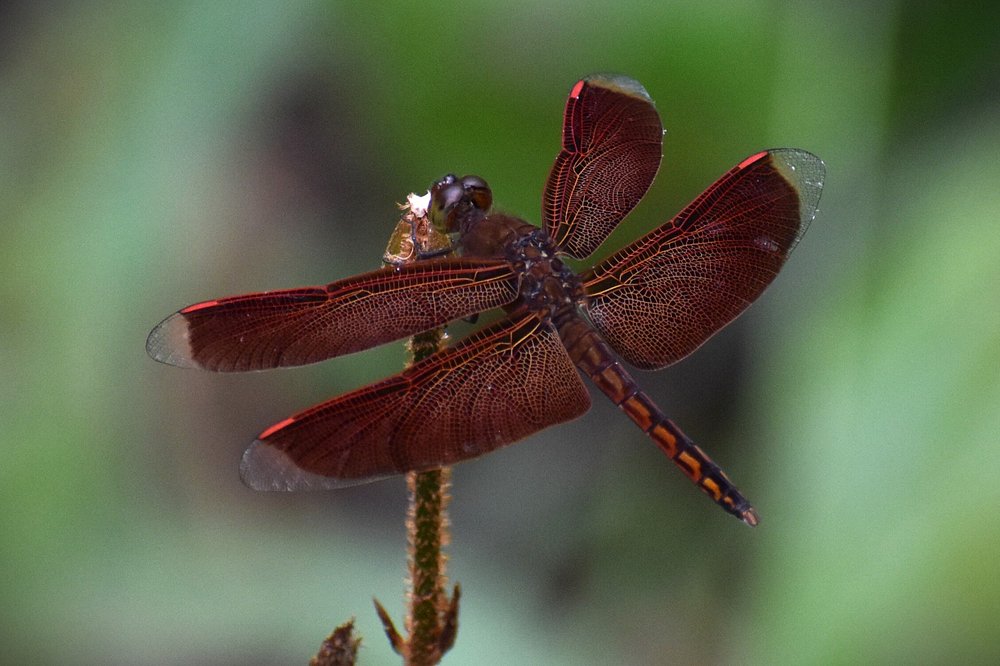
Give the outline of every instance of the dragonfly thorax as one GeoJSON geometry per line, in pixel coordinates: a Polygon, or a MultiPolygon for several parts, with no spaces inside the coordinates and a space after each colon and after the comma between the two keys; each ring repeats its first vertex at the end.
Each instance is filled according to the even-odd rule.
{"type": "Polygon", "coordinates": [[[488,212],[492,199],[488,187],[480,177],[470,176],[459,179],[453,176],[446,176],[431,189],[431,219],[440,222],[446,221],[448,229],[458,230],[458,253],[464,256],[508,260],[520,277],[519,297],[511,309],[524,306],[546,318],[552,317],[557,311],[575,307],[585,297],[581,281],[558,256],[557,247],[545,230],[514,216],[488,212]]]}
{"type": "Polygon", "coordinates": [[[585,294],[578,276],[557,256],[556,248],[544,230],[527,224],[519,237],[509,245],[507,257],[521,276],[519,301],[529,309],[538,312],[547,318],[553,316],[557,311],[575,307],[585,294]]]}

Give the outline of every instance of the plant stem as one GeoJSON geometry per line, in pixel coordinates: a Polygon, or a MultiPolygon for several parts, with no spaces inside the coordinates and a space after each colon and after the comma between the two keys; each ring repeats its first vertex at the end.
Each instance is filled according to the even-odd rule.
{"type": "MultiPolygon", "coordinates": [[[[447,510],[451,472],[449,468],[407,473],[409,504],[407,513],[408,577],[406,628],[408,636],[405,641],[396,630],[390,617],[376,599],[376,609],[392,647],[403,656],[406,666],[431,666],[438,663],[445,652],[453,645],[457,630],[457,618],[460,589],[456,584],[451,600],[444,590],[447,584],[446,567],[447,558],[441,548],[449,542],[447,510]]],[[[395,265],[418,260],[419,255],[409,243],[419,244],[431,231],[426,216],[407,211],[392,237],[386,252],[386,259],[395,265]]],[[[411,365],[427,358],[441,349],[445,340],[444,328],[438,328],[412,336],[408,343],[411,365]]]]}
{"type": "MultiPolygon", "coordinates": [[[[450,467],[436,470],[408,473],[409,505],[407,518],[409,579],[407,629],[409,635],[407,663],[416,666],[439,663],[441,652],[438,640],[440,633],[439,622],[448,601],[444,591],[446,583],[446,557],[441,550],[448,540],[447,506],[449,498],[450,467]]],[[[444,339],[443,329],[435,329],[412,337],[408,344],[413,364],[439,351],[444,339]]]]}

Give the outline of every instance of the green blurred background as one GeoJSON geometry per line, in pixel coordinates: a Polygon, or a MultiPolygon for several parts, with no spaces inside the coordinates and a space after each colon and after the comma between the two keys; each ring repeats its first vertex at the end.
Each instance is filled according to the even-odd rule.
{"type": "Polygon", "coordinates": [[[321,495],[255,495],[237,480],[238,457],[257,431],[299,409],[396,371],[404,359],[399,344],[294,371],[222,376],[165,367],[146,358],[144,336],[162,317],[191,302],[234,293],[321,283],[376,267],[404,196],[449,171],[485,176],[501,208],[538,222],[541,187],[557,150],[564,97],[576,78],[598,70],[639,78],[657,102],[667,131],[661,174],[646,199],[611,239],[610,250],[668,218],[724,171],[761,148],[790,145],[824,157],[829,171],[819,215],[776,283],[742,319],[676,368],[638,376],[649,394],[726,468],[763,515],[761,527],[751,531],[706,501],[614,407],[600,399],[585,418],[455,469],[451,573],[465,588],[458,641],[446,664],[716,664],[996,663],[1000,658],[1000,229],[1000,56],[997,5],[863,2],[434,3],[289,2],[3,3],[0,13],[0,373],[0,503],[0,663],[261,664],[304,663],[333,626],[354,615],[365,638],[362,664],[396,664],[370,606],[373,594],[401,615],[405,495],[402,478],[321,495]]]}

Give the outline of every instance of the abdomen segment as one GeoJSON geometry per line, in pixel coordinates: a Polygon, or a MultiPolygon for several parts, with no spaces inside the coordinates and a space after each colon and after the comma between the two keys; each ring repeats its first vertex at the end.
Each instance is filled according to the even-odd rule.
{"type": "Polygon", "coordinates": [[[759,516],[749,502],[732,483],[719,466],[669,419],[663,414],[648,395],[643,392],[622,365],[612,350],[594,330],[576,314],[557,318],[558,330],[574,364],[603,392],[632,419],[691,480],[725,510],[751,526],[759,524],[759,516]]]}

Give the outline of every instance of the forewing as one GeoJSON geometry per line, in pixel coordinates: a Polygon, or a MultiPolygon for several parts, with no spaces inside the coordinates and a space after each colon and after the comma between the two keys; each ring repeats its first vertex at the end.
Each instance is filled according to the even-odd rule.
{"type": "Polygon", "coordinates": [[[236,296],[192,305],[165,319],[148,335],[147,352],[156,360],[172,365],[218,371],[245,371],[308,364],[396,340],[513,301],[517,296],[517,277],[509,263],[490,260],[448,258],[387,268],[321,286],[236,296]]]}
{"type": "Polygon", "coordinates": [[[521,314],[494,325],[418,363],[399,374],[300,413],[265,430],[245,453],[240,473],[246,485],[261,490],[294,490],[321,489],[361,483],[394,474],[449,465],[487,453],[550,426],[579,416],[589,408],[589,396],[555,330],[532,314],[521,314]]]}
{"type": "Polygon", "coordinates": [[[640,200],[653,181],[661,160],[663,131],[659,116],[649,95],[639,83],[626,77],[591,77],[578,82],[571,91],[565,108],[562,139],[563,145],[548,178],[543,197],[543,220],[550,237],[565,253],[577,259],[591,255],[617,225],[640,200]]]}
{"type": "Polygon", "coordinates": [[[650,369],[664,367],[688,355],[750,305],[772,281],[816,213],[825,175],[824,162],[810,153],[795,149],[776,149],[751,156],[723,176],[676,217],[596,266],[583,276],[592,322],[621,356],[637,367],[650,369]]]}

